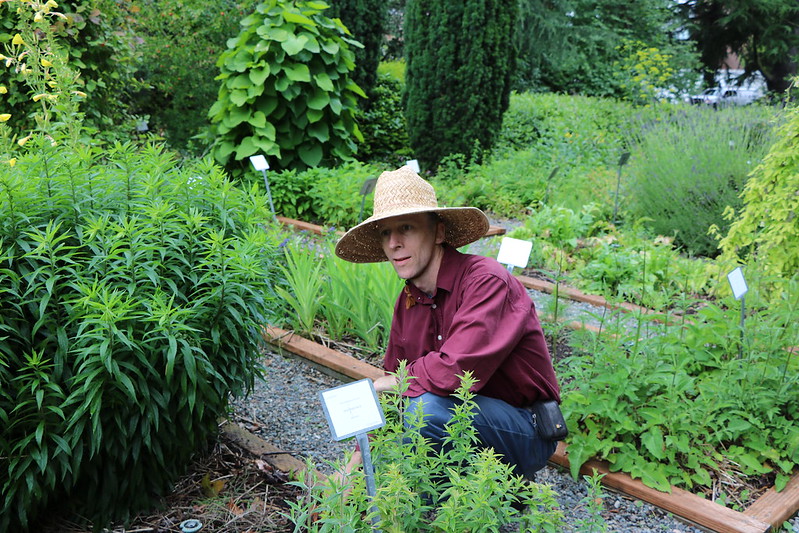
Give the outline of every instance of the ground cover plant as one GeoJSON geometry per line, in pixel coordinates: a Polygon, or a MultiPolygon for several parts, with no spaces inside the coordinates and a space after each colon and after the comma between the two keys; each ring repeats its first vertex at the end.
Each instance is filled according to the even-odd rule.
{"type": "Polygon", "coordinates": [[[528,267],[588,293],[602,295],[612,301],[624,301],[655,309],[674,308],[676,303],[675,297],[683,293],[709,298],[715,298],[721,277],[721,265],[704,259],[691,259],[683,255],[674,247],[672,238],[652,234],[642,223],[622,230],[602,217],[602,211],[597,204],[586,204],[578,213],[566,207],[541,205],[536,211],[523,219],[523,224],[507,233],[509,237],[532,241],[533,245],[528,267]]]}
{"type": "Polygon", "coordinates": [[[0,166],[0,420],[5,428],[0,450],[0,465],[5,473],[0,530],[18,530],[52,504],[66,507],[102,524],[152,504],[154,498],[168,491],[192,454],[216,433],[216,420],[225,413],[229,394],[242,395],[251,387],[258,371],[256,360],[257,325],[268,320],[272,251],[277,245],[261,226],[270,219],[265,196],[256,188],[246,191],[235,188],[219,168],[207,161],[180,168],[172,155],[152,146],[142,151],[131,145],[118,145],[103,158],[89,147],[51,146],[49,139],[31,139],[31,149],[12,165],[0,166]]]}
{"type": "MultiPolygon", "coordinates": [[[[791,350],[799,341],[795,317],[799,309],[799,278],[793,277],[778,298],[755,305],[743,331],[740,326],[740,312],[731,297],[704,307],[688,318],[663,315],[656,317],[639,316],[640,324],[636,329],[613,329],[609,319],[600,335],[581,334],[574,345],[579,354],[559,361],[557,368],[563,383],[563,405],[571,432],[568,441],[573,474],[590,456],[608,460],[612,471],[623,471],[660,490],[669,491],[673,485],[704,494],[742,510],[747,503],[747,490],[732,498],[724,483],[726,477],[745,487],[748,479],[765,476],[766,483],[781,491],[799,463],[799,397],[796,393],[799,364],[791,350]]],[[[681,305],[691,304],[687,297],[681,305]]]]}

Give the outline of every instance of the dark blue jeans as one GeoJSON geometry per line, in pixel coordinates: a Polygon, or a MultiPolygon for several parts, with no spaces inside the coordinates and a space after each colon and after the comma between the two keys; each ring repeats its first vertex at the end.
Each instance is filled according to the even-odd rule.
{"type": "MultiPolygon", "coordinates": [[[[556,441],[540,439],[532,413],[525,409],[515,407],[501,400],[475,394],[474,400],[477,406],[473,421],[482,445],[493,448],[507,464],[512,466],[516,475],[521,475],[534,480],[534,474],[545,466],[547,461],[556,449],[556,441]]],[[[409,399],[408,412],[414,412],[421,406],[423,410],[425,423],[420,430],[423,436],[429,439],[435,446],[440,445],[446,434],[445,427],[452,415],[452,410],[459,400],[453,397],[443,397],[428,392],[418,397],[409,399]]]]}

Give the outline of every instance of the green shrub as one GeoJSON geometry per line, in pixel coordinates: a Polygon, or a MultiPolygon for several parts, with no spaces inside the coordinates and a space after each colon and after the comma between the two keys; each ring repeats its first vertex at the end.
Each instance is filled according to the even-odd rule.
{"type": "Polygon", "coordinates": [[[44,100],[31,100],[37,95],[45,93],[58,98],[71,98],[72,94],[57,92],[68,89],[63,83],[59,86],[31,86],[30,77],[44,78],[41,72],[60,68],[58,64],[52,67],[43,66],[40,61],[43,57],[54,63],[67,63],[72,69],[81,72],[76,87],[89,96],[82,101],[81,110],[85,118],[85,126],[95,131],[97,140],[112,141],[133,130],[133,119],[126,107],[126,96],[140,85],[134,75],[136,58],[126,20],[129,14],[119,2],[111,0],[90,1],[73,1],[60,2],[53,9],[44,2],[28,3],[17,1],[6,2],[0,8],[0,39],[5,45],[5,53],[12,61],[0,70],[0,85],[7,87],[9,93],[2,96],[4,113],[11,113],[14,119],[7,123],[19,137],[25,137],[29,131],[40,127],[33,118],[35,112],[42,108],[44,100]],[[24,50],[12,44],[12,38],[19,33],[25,40],[24,50]],[[40,41],[50,43],[39,52],[40,41]]]}
{"type": "Polygon", "coordinates": [[[0,448],[3,499],[0,503],[0,531],[19,531],[55,504],[92,520],[98,528],[149,507],[171,488],[192,454],[216,432],[218,418],[225,415],[229,395],[241,395],[251,387],[258,371],[256,343],[270,293],[272,239],[260,226],[270,219],[266,197],[256,188],[237,190],[209,160],[178,167],[174,156],[152,145],[139,153],[130,145],[116,145],[103,153],[87,148],[52,147],[49,140],[35,137],[14,166],[0,164],[0,423],[4,428],[0,448]]]}
{"type": "Polygon", "coordinates": [[[246,159],[257,152],[266,155],[276,169],[304,169],[322,164],[328,166],[351,158],[356,150],[355,140],[362,140],[355,118],[358,96],[365,97],[364,92],[349,78],[354,66],[352,47],[361,44],[347,36],[349,31],[337,20],[332,20],[323,15],[326,4],[316,1],[269,0],[260,4],[255,13],[242,19],[242,33],[228,41],[228,49],[219,57],[221,88],[208,116],[214,126],[214,158],[229,169],[240,171],[248,166],[246,159]]]}
{"type": "Polygon", "coordinates": [[[722,216],[728,206],[738,210],[742,205],[741,195],[750,173],[765,154],[773,140],[774,107],[748,106],[743,108],[708,109],[697,107],[679,109],[658,119],[642,121],[632,133],[633,145],[631,162],[625,172],[624,202],[622,206],[633,220],[645,217],[651,219],[648,225],[658,234],[674,237],[676,244],[689,254],[714,257],[717,253],[717,242],[707,231],[712,225],[725,234],[730,224],[722,216]]]}
{"type": "Polygon", "coordinates": [[[392,161],[397,168],[413,156],[409,144],[406,122],[402,105],[403,82],[389,74],[379,74],[377,80],[370,97],[374,100],[366,111],[359,113],[359,124],[364,140],[359,146],[358,159],[362,161],[392,161]]]}
{"type": "Polygon", "coordinates": [[[200,0],[146,0],[138,3],[140,10],[132,19],[134,31],[139,43],[136,48],[140,56],[137,75],[147,84],[131,97],[131,106],[136,114],[147,118],[149,130],[163,136],[173,149],[195,151],[191,138],[208,127],[207,117],[208,103],[214,101],[220,88],[215,78],[215,64],[228,39],[238,34],[240,19],[254,10],[259,0],[222,0],[211,2],[200,0]]]}
{"type": "Polygon", "coordinates": [[[501,127],[503,113],[508,109],[511,77],[515,58],[513,39],[519,3],[490,0],[466,0],[462,2],[410,0],[406,5],[404,26],[405,54],[407,65],[406,90],[406,112],[410,142],[415,154],[425,169],[435,170],[444,158],[453,154],[476,155],[479,162],[483,151],[491,149],[501,127]]]}
{"type": "Polygon", "coordinates": [[[733,220],[726,235],[719,243],[725,258],[738,259],[757,264],[757,268],[768,275],[788,279],[799,270],[799,178],[799,162],[797,158],[797,135],[799,131],[799,108],[793,106],[788,112],[785,123],[778,128],[775,135],[776,141],[760,164],[753,171],[741,194],[742,206],[735,212],[734,207],[728,210],[725,217],[726,221],[733,220]]]}
{"type": "MultiPolygon", "coordinates": [[[[344,480],[308,478],[294,483],[307,493],[300,501],[290,503],[290,518],[298,530],[313,532],[334,531],[371,531],[370,518],[379,519],[380,528],[385,531],[429,532],[502,531],[508,526],[523,532],[552,532],[564,530],[563,512],[558,508],[555,492],[548,485],[535,483],[513,475],[511,467],[502,462],[494,451],[477,445],[477,436],[472,421],[475,404],[469,389],[475,381],[468,373],[461,377],[461,386],[454,394],[460,401],[453,409],[453,416],[445,429],[447,447],[436,453],[418,430],[424,423],[420,415],[404,412],[404,398],[399,394],[381,395],[387,423],[370,434],[370,452],[379,466],[374,475],[376,498],[368,498],[363,473],[359,470],[344,480]],[[520,504],[527,507],[523,513],[513,507],[520,504]],[[403,425],[403,414],[411,429],[403,425]],[[375,509],[379,516],[371,514],[375,509]]],[[[604,520],[596,506],[589,509],[592,525],[604,525],[604,520]]],[[[403,366],[398,371],[400,383],[395,392],[407,389],[407,375],[403,366]]],[[[590,495],[600,497],[595,489],[590,495]]]]}
{"type": "MultiPolygon", "coordinates": [[[[371,193],[365,198],[359,193],[366,179],[376,178],[382,170],[376,166],[353,162],[333,168],[316,168],[303,171],[287,170],[280,172],[269,172],[268,177],[276,213],[286,217],[335,227],[348,228],[359,222],[359,214],[362,220],[370,216],[372,207],[371,193]]],[[[262,176],[251,173],[246,176],[248,180],[263,181],[262,176]]]]}

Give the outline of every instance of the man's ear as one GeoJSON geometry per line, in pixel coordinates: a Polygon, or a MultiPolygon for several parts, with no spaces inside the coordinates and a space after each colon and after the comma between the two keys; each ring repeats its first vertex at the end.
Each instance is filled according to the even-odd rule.
{"type": "Polygon", "coordinates": [[[445,240],[446,234],[446,230],[444,222],[438,221],[436,225],[436,235],[435,244],[442,244],[445,240]]]}

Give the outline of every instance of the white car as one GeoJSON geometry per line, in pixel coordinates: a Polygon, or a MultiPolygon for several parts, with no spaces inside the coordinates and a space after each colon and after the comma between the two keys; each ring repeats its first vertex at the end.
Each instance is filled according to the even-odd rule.
{"type": "Polygon", "coordinates": [[[758,92],[750,89],[732,88],[712,87],[704,90],[702,93],[690,97],[691,104],[700,105],[710,105],[714,107],[722,105],[748,105],[756,100],[761,96],[758,92]]]}

